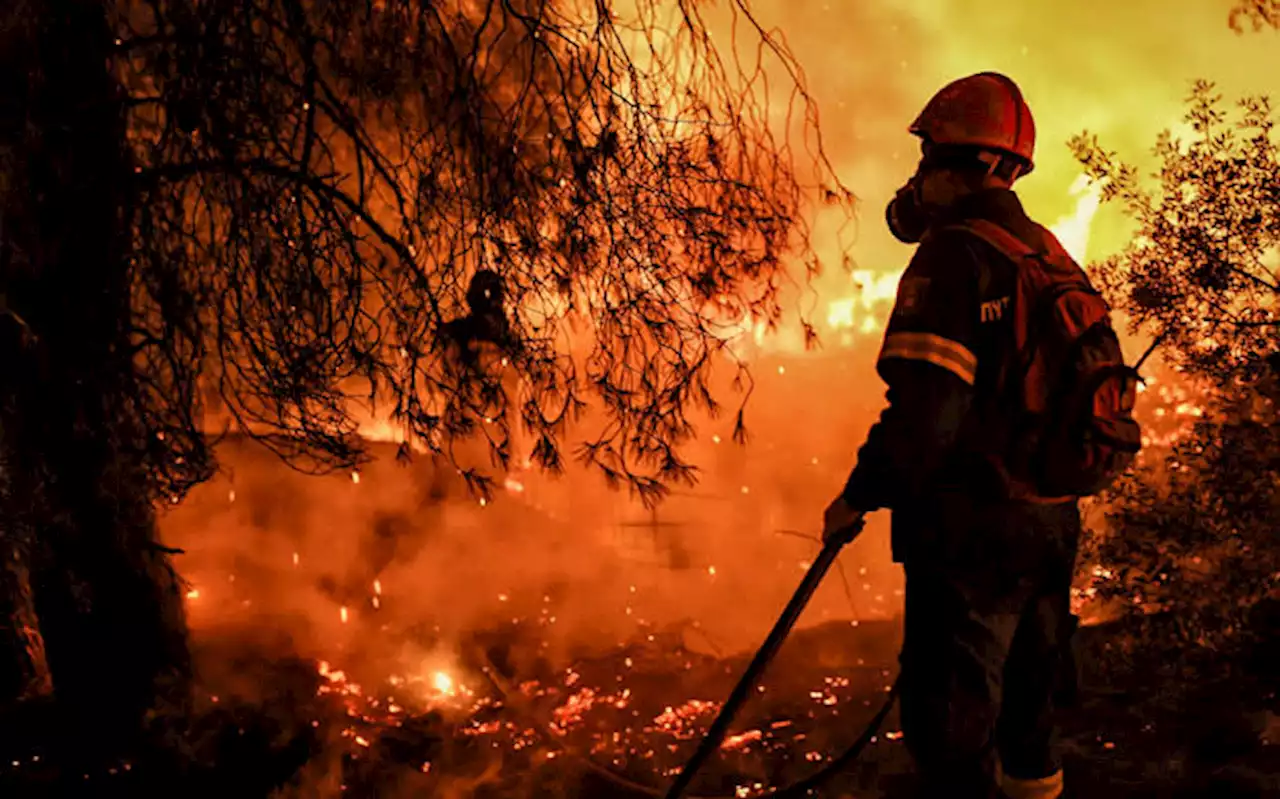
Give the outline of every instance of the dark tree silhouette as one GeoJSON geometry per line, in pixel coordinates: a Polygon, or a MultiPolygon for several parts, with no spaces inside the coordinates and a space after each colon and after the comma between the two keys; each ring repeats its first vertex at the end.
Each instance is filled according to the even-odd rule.
{"type": "Polygon", "coordinates": [[[144,712],[164,697],[182,702],[181,687],[188,669],[178,583],[156,541],[148,465],[139,455],[148,434],[131,344],[128,218],[132,215],[125,111],[119,87],[104,67],[111,57],[112,32],[99,4],[85,2],[47,3],[18,0],[0,10],[0,172],[0,558],[0,747],[60,744],[69,774],[92,768],[76,755],[135,744],[144,712]]]}
{"type": "MultiPolygon", "coordinates": [[[[0,11],[0,76],[6,85],[0,122],[0,348],[0,501],[3,712],[53,701],[103,750],[128,748],[161,695],[182,700],[186,653],[177,583],[155,538],[153,503],[175,502],[216,468],[206,418],[217,413],[303,470],[351,466],[362,458],[357,399],[374,400],[404,426],[409,443],[454,463],[467,440],[480,440],[501,469],[520,430],[534,463],[557,470],[572,439],[582,459],[650,501],[693,470],[679,455],[694,409],[717,410],[712,367],[725,364],[747,396],[750,376],[725,346],[728,333],[751,321],[777,322],[789,259],[815,270],[806,214],[826,202],[849,214],[853,200],[827,164],[803,74],[780,34],[759,27],[744,0],[720,7],[732,33],[714,42],[700,0],[640,0],[626,20],[607,3],[276,0],[17,0],[0,11]],[[455,357],[441,339],[500,317],[503,336],[472,336],[476,357],[455,357]],[[480,309],[465,296],[474,277],[487,272],[501,281],[505,307],[480,309]]],[[[487,475],[467,468],[470,485],[486,491],[487,475]]]]}
{"type": "Polygon", "coordinates": [[[1280,173],[1280,151],[1269,101],[1264,97],[1243,99],[1234,115],[1225,109],[1211,82],[1194,84],[1186,117],[1193,133],[1185,141],[1165,132],[1154,149],[1161,165],[1153,188],[1136,169],[1101,148],[1095,138],[1084,134],[1072,141],[1072,148],[1090,176],[1103,182],[1105,200],[1120,203],[1137,226],[1131,245],[1118,255],[1092,266],[1114,305],[1128,315],[1133,327],[1152,336],[1177,376],[1195,386],[1204,413],[1164,459],[1136,471],[1109,497],[1111,530],[1097,540],[1099,559],[1115,566],[1116,579],[1101,582],[1101,590],[1135,600],[1128,606],[1171,609],[1182,639],[1216,644],[1239,628],[1243,616],[1260,599],[1276,595],[1280,580],[1276,532],[1280,517],[1280,428],[1276,404],[1280,397],[1280,173]]]}

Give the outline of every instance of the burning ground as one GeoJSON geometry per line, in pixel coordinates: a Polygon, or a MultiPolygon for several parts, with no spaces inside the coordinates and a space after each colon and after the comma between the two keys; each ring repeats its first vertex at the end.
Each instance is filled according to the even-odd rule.
{"type": "MultiPolygon", "coordinates": [[[[750,653],[725,651],[695,622],[660,625],[639,619],[622,643],[567,648],[557,637],[549,595],[542,613],[483,624],[467,634],[445,638],[436,625],[378,624],[379,611],[394,609],[395,595],[375,586],[365,610],[348,610],[346,625],[363,624],[361,634],[329,648],[332,660],[303,655],[301,641],[256,618],[235,590],[222,592],[230,607],[221,627],[196,631],[202,686],[196,745],[212,766],[201,796],[272,796],[641,797],[665,786],[715,714],[750,653]]],[[[1087,628],[1082,632],[1083,698],[1066,723],[1068,761],[1076,784],[1090,796],[1270,796],[1277,788],[1278,740],[1274,651],[1171,671],[1131,628],[1113,624],[1087,628]],[[1208,674],[1215,676],[1198,684],[1187,677],[1208,674]]],[[[809,774],[848,746],[879,707],[894,676],[899,620],[840,620],[814,624],[794,634],[698,787],[698,795],[751,797],[809,774]]],[[[909,768],[894,712],[855,766],[831,784],[829,796],[883,797],[907,779],[909,768]]],[[[94,778],[127,785],[126,771],[94,778]]],[[[1258,628],[1275,623],[1259,616],[1258,628]]]]}
{"type": "MultiPolygon", "coordinates": [[[[314,479],[291,473],[249,444],[227,448],[231,469],[166,518],[167,542],[187,551],[188,614],[202,657],[207,708],[214,713],[273,705],[283,739],[301,733],[311,759],[295,790],[300,797],[325,793],[365,795],[550,795],[564,793],[543,783],[598,784],[597,795],[621,795],[627,784],[659,786],[687,753],[736,678],[743,654],[757,643],[818,547],[806,537],[814,504],[832,474],[845,468],[838,441],[790,452],[763,433],[754,446],[771,457],[752,460],[717,436],[704,442],[709,461],[723,448],[729,462],[696,491],[675,495],[654,514],[579,474],[556,481],[529,471],[514,474],[493,502],[482,504],[429,463],[395,464],[388,448],[359,472],[314,479]],[[298,696],[299,704],[282,708],[271,695],[298,696]]],[[[812,768],[859,731],[892,681],[900,581],[881,552],[885,541],[868,536],[865,563],[851,559],[817,598],[806,622],[840,634],[819,636],[810,647],[792,646],[739,731],[720,792],[748,791],[812,768]]],[[[792,361],[774,379],[803,391],[824,369],[792,361]]]]}
{"type": "MultiPolygon", "coordinates": [[[[633,529],[625,502],[612,519],[606,493],[592,497],[588,480],[574,485],[573,500],[594,510],[568,519],[534,475],[485,507],[462,494],[444,497],[425,466],[376,460],[359,474],[307,478],[284,469],[250,445],[232,444],[229,461],[235,468],[165,520],[171,544],[187,550],[188,600],[201,688],[193,746],[211,768],[198,782],[200,796],[641,797],[665,786],[706,728],[806,562],[778,563],[779,552],[814,552],[816,545],[788,533],[751,547],[757,532],[733,521],[712,497],[685,497],[633,529]],[[675,549],[661,531],[692,523],[699,512],[703,540],[736,534],[738,548],[675,549]]],[[[1084,696],[1066,726],[1072,773],[1089,796],[1264,796],[1276,788],[1276,687],[1266,652],[1198,671],[1219,676],[1199,685],[1179,678],[1125,625],[1090,626],[1083,632],[1084,696]]],[[[818,769],[852,742],[880,706],[894,678],[900,631],[895,573],[858,566],[883,561],[879,528],[849,552],[778,659],[698,788],[698,795],[749,797],[818,769]]],[[[831,786],[830,796],[882,797],[905,777],[909,768],[894,712],[858,763],[831,786]]],[[[782,514],[777,497],[761,489],[735,496],[739,514],[782,514]]],[[[91,776],[96,785],[127,786],[133,764],[121,764],[117,772],[91,776]]]]}

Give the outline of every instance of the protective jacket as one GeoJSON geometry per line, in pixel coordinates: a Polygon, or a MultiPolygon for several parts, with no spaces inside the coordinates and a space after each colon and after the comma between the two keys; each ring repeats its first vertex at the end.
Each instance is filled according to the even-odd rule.
{"type": "Polygon", "coordinates": [[[852,506],[866,510],[893,509],[893,558],[902,563],[914,553],[955,559],[955,545],[963,545],[970,556],[981,554],[985,561],[996,555],[1016,569],[1016,554],[998,541],[999,509],[1010,503],[1005,483],[984,454],[983,444],[1000,435],[1010,420],[997,413],[1000,372],[1014,352],[1012,300],[1017,268],[1007,257],[970,232],[944,227],[971,218],[988,219],[1034,246],[1044,234],[1026,215],[1014,191],[990,188],[965,197],[932,225],[935,230],[920,245],[903,276],[878,359],[877,370],[888,386],[888,405],[869,433],[842,495],[852,506]],[[960,541],[960,527],[971,527],[975,516],[983,516],[986,541],[960,541]]]}

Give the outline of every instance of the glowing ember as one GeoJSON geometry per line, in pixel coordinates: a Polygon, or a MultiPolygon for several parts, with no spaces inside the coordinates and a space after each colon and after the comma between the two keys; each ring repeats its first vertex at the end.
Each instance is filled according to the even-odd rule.
{"type": "Polygon", "coordinates": [[[699,719],[710,719],[719,709],[719,703],[701,700],[691,700],[678,707],[666,707],[663,712],[654,718],[653,722],[656,727],[678,739],[690,739],[701,734],[699,719]]]}
{"type": "Polygon", "coordinates": [[[194,588],[186,592],[186,599],[197,599],[200,595],[199,590],[194,588]]]}
{"type": "Polygon", "coordinates": [[[740,734],[726,737],[721,746],[721,750],[745,749],[751,742],[760,741],[763,737],[763,732],[758,729],[752,729],[740,734]]]}
{"type": "Polygon", "coordinates": [[[340,614],[341,622],[345,624],[348,620],[349,616],[348,609],[345,605],[340,608],[340,614]]]}
{"type": "Polygon", "coordinates": [[[589,711],[596,702],[597,696],[595,689],[584,687],[569,697],[568,701],[553,711],[555,722],[553,727],[557,732],[561,732],[577,724],[581,723],[583,715],[589,711]]]}
{"type": "Polygon", "coordinates": [[[355,484],[359,484],[361,479],[359,471],[353,471],[351,475],[352,482],[355,484]]]}

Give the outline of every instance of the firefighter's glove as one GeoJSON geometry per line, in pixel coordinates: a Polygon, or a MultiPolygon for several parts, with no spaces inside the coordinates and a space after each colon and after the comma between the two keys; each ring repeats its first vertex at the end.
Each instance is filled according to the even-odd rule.
{"type": "Polygon", "coordinates": [[[864,513],[851,505],[842,497],[837,497],[827,508],[824,514],[823,537],[824,545],[838,539],[843,545],[852,542],[862,531],[864,523],[864,513]]]}

